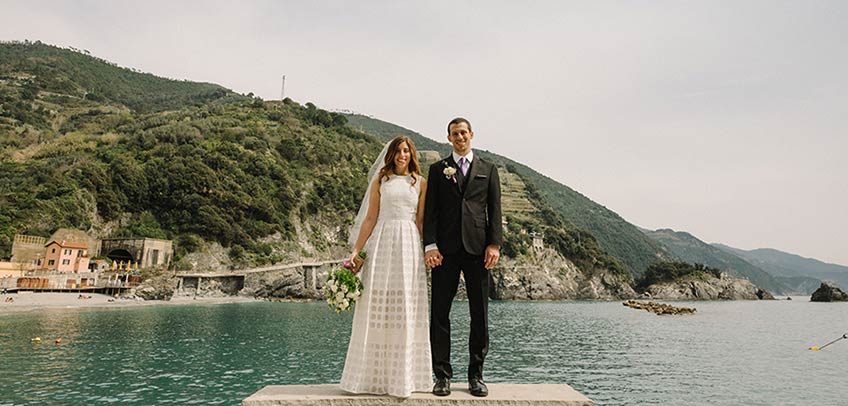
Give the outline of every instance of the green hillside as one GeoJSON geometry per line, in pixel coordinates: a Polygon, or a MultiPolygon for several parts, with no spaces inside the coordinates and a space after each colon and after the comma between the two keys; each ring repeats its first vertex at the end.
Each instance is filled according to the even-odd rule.
{"type": "MultiPolygon", "coordinates": [[[[804,277],[834,282],[843,289],[848,289],[848,267],[841,265],[827,263],[811,258],[807,258],[777,250],[768,248],[751,250],[743,250],[720,244],[714,244],[714,246],[725,251],[733,253],[745,259],[749,262],[779,277],[794,278],[804,277]]],[[[807,285],[815,282],[807,280],[807,285]]]]}
{"type": "Polygon", "coordinates": [[[248,264],[275,262],[305,243],[318,251],[346,238],[346,225],[359,202],[357,196],[365,187],[365,172],[382,145],[376,139],[348,128],[343,116],[289,101],[275,103],[239,96],[217,85],[174,81],[117,67],[81,53],[37,44],[0,44],[0,248],[0,257],[7,257],[14,233],[48,236],[59,227],[84,229],[99,236],[134,236],[176,239],[178,255],[197,249],[206,241],[216,241],[228,249],[231,259],[248,264]],[[338,235],[331,239],[326,235],[333,229],[338,235]],[[95,92],[103,98],[84,97],[95,92]]]}
{"type": "MultiPolygon", "coordinates": [[[[638,276],[651,264],[666,256],[660,246],[618,215],[605,207],[594,202],[574,190],[547,177],[522,164],[500,155],[483,150],[476,150],[482,156],[494,162],[520,177],[536,201],[547,207],[559,216],[574,229],[582,229],[596,238],[601,248],[624,263],[631,273],[638,276]]],[[[439,143],[410,130],[374,118],[356,114],[346,114],[349,125],[358,130],[371,134],[384,141],[398,135],[407,135],[413,139],[420,150],[435,150],[445,156],[451,149],[448,143],[439,143]]]]}
{"type": "Polygon", "coordinates": [[[228,99],[248,99],[218,85],[167,79],[121,67],[104,60],[88,55],[86,51],[65,49],[40,43],[23,43],[13,42],[0,44],[0,81],[20,83],[23,99],[28,100],[35,91],[41,92],[42,97],[58,100],[62,98],[82,99],[105,104],[115,104],[127,107],[137,112],[153,112],[200,105],[213,100],[228,99]]]}
{"type": "Polygon", "coordinates": [[[654,231],[644,230],[645,234],[667,247],[674,256],[688,262],[697,263],[728,272],[731,276],[745,277],[759,287],[776,294],[784,294],[789,293],[790,289],[765,271],[739,257],[712,246],[685,232],[679,232],[669,229],[662,229],[654,231]]]}

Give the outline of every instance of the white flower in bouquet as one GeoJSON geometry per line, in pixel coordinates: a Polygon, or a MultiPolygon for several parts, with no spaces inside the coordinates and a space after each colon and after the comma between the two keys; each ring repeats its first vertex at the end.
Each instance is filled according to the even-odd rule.
{"type": "MultiPolygon", "coordinates": [[[[330,271],[324,287],[324,293],[325,299],[329,307],[337,313],[351,309],[357,300],[361,295],[362,283],[358,275],[354,273],[352,265],[348,263],[344,267],[330,271]]],[[[359,257],[364,260],[365,254],[363,250],[359,257]]]]}

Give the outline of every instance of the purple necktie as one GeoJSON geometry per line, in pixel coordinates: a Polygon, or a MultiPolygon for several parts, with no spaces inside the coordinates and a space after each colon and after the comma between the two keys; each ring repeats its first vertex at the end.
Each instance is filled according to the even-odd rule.
{"type": "Polygon", "coordinates": [[[460,169],[462,172],[463,176],[466,176],[467,174],[469,162],[468,161],[465,157],[461,157],[459,163],[460,169]]]}

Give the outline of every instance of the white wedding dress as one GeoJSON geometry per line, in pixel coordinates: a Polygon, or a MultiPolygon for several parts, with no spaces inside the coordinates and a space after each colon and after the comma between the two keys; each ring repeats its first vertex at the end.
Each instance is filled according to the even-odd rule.
{"type": "Polygon", "coordinates": [[[367,257],[361,273],[363,285],[362,295],[355,306],[350,342],[340,385],[343,390],[355,393],[384,394],[407,398],[413,392],[430,391],[432,386],[432,371],[429,329],[428,292],[420,236],[415,222],[421,183],[420,178],[413,186],[411,176],[393,176],[380,185],[380,211],[376,225],[366,245],[367,257]]]}

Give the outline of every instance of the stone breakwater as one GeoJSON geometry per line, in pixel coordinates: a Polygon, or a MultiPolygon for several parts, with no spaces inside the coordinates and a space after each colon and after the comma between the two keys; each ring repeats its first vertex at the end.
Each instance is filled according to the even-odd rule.
{"type": "Polygon", "coordinates": [[[696,312],[696,308],[677,307],[666,304],[651,302],[642,302],[633,300],[623,301],[623,305],[631,308],[645,310],[658,315],[663,315],[692,314],[696,312]]]}

